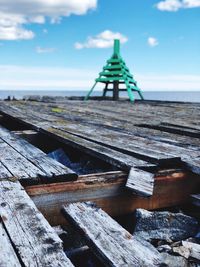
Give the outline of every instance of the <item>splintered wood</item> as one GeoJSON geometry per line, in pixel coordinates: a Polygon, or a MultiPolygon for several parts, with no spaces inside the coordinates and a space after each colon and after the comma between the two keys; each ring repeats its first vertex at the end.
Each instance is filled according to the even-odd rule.
{"type": "Polygon", "coordinates": [[[134,168],[131,168],[129,175],[127,180],[126,187],[129,188],[135,192],[137,192],[143,196],[149,196],[153,195],[154,183],[154,174],[138,169],[134,168]]]}
{"type": "Polygon", "coordinates": [[[53,267],[68,267],[73,266],[69,260],[65,255],[62,248],[62,242],[51,227],[46,220],[38,210],[21,185],[17,182],[1,181],[0,184],[0,216],[1,220],[0,229],[1,243],[0,245],[1,249],[0,266],[7,267],[15,266],[36,267],[52,266],[53,267]]]}
{"type": "Polygon", "coordinates": [[[122,227],[102,210],[93,205],[90,201],[85,203],[76,203],[65,206],[63,208],[64,213],[69,220],[79,229],[87,241],[88,245],[103,262],[106,266],[119,267],[130,266],[147,267],[160,266],[161,260],[158,252],[151,244],[137,238],[133,236],[122,227]]]}
{"type": "Polygon", "coordinates": [[[9,266],[16,267],[21,267],[21,265],[17,256],[15,253],[14,248],[13,248],[10,240],[3,226],[2,222],[0,222],[0,254],[1,252],[0,259],[0,266],[3,267],[9,266]]]}
{"type": "Polygon", "coordinates": [[[43,152],[29,143],[25,140],[20,138],[19,137],[0,126],[0,179],[15,179],[19,180],[23,183],[27,183],[32,184],[40,182],[64,181],[78,178],[77,176],[73,171],[56,161],[50,158],[43,152]]]}

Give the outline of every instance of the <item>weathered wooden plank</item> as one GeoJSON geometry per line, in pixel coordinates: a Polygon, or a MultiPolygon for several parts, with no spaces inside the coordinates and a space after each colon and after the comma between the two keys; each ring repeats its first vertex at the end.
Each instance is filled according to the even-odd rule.
{"type": "Polygon", "coordinates": [[[123,228],[103,211],[95,206],[90,201],[85,203],[76,203],[68,205],[63,207],[63,211],[66,216],[81,232],[84,236],[88,243],[88,245],[104,263],[108,266],[116,267],[129,266],[141,266],[143,267],[158,266],[161,264],[161,260],[159,254],[155,248],[149,243],[143,241],[133,236],[123,228]]]}
{"type": "Polygon", "coordinates": [[[178,148],[168,144],[164,144],[164,143],[146,139],[142,137],[136,136],[132,136],[122,133],[104,129],[99,127],[93,129],[93,127],[82,127],[82,128],[78,125],[77,129],[71,130],[67,127],[63,127],[57,126],[55,128],[62,131],[66,132],[96,143],[110,148],[114,150],[140,158],[144,160],[150,161],[155,163],[166,164],[173,162],[177,163],[177,161],[180,161],[180,153],[176,155],[178,148]]]}
{"type": "Polygon", "coordinates": [[[158,125],[148,124],[141,124],[140,126],[156,129],[166,132],[173,133],[177,134],[182,135],[193,137],[199,138],[200,136],[200,131],[195,129],[185,127],[181,127],[170,125],[167,123],[162,123],[158,125]]]}
{"type": "MultiPolygon", "coordinates": [[[[176,140],[180,142],[179,143],[178,145],[182,145],[182,142],[187,144],[191,144],[193,143],[198,144],[195,139],[196,138],[191,139],[186,136],[177,135],[168,133],[169,132],[161,132],[161,131],[148,128],[144,128],[135,126],[133,127],[135,120],[131,121],[131,117],[127,123],[125,123],[120,121],[116,118],[112,120],[108,118],[102,118],[102,114],[98,119],[97,116],[92,116],[92,113],[87,113],[84,117],[84,113],[82,116],[83,117],[79,117],[78,124],[82,124],[87,125],[92,127],[94,125],[98,125],[101,127],[110,127],[114,128],[120,132],[129,131],[129,133],[138,135],[143,133],[143,136],[149,139],[151,139],[156,140],[155,135],[160,133],[162,135],[158,136],[157,140],[165,142],[170,143],[177,145],[177,144],[176,140]],[[167,138],[162,138],[165,137],[167,138]]],[[[66,122],[67,127],[71,117],[72,120],[73,115],[66,117],[66,113],[62,114],[62,118],[64,118],[66,122]]],[[[144,113],[143,115],[142,122],[145,118],[145,114],[144,113]]],[[[111,107],[114,113],[116,109],[112,107],[111,107]]],[[[126,112],[126,116],[129,114],[128,109],[126,112]]],[[[74,121],[78,119],[78,117],[74,117],[74,121]]],[[[74,115],[74,110],[70,113],[74,115]]],[[[119,105],[117,110],[118,110],[120,106],[119,105]]],[[[148,120],[151,121],[153,120],[148,120]]]]}
{"type": "Polygon", "coordinates": [[[142,196],[148,197],[153,195],[154,183],[154,174],[149,172],[134,168],[130,168],[132,169],[130,170],[126,184],[126,187],[133,191],[142,196]]]}
{"type": "Polygon", "coordinates": [[[45,174],[39,169],[34,165],[22,156],[6,143],[0,143],[0,160],[2,164],[6,167],[13,176],[17,179],[23,180],[23,179],[28,181],[29,180],[33,179],[37,180],[39,176],[39,175],[44,176],[45,174]]]}
{"type": "Polygon", "coordinates": [[[126,171],[129,171],[131,167],[147,167],[152,168],[156,167],[156,165],[129,155],[120,152],[98,144],[84,139],[69,133],[56,129],[56,130],[52,128],[47,131],[44,132],[48,135],[49,133],[53,134],[55,138],[59,138],[61,140],[65,143],[70,145],[83,151],[89,154],[107,162],[122,169],[126,171]]]}
{"type": "Polygon", "coordinates": [[[77,134],[85,134],[85,138],[89,138],[94,141],[108,146],[113,145],[112,149],[117,149],[125,154],[127,153],[136,156],[146,160],[146,154],[155,160],[156,155],[160,161],[163,155],[171,155],[181,157],[187,164],[188,168],[198,174],[200,173],[199,164],[195,159],[199,157],[199,153],[195,153],[190,150],[199,151],[198,138],[191,138],[191,143],[187,136],[166,133],[161,131],[141,128],[141,132],[135,125],[139,124],[149,124],[150,121],[152,125],[170,125],[173,119],[173,127],[177,124],[177,128],[181,130],[181,128],[191,131],[198,131],[200,105],[186,104],[165,102],[149,101],[142,103],[137,102],[133,107],[127,102],[100,101],[102,102],[95,101],[95,106],[93,101],[85,103],[81,101],[77,101],[75,106],[73,101],[64,101],[57,106],[60,111],[58,112],[53,111],[53,105],[48,103],[24,102],[14,102],[2,105],[1,110],[19,118],[35,127],[41,127],[47,131],[53,126],[60,128],[61,124],[68,131],[71,127],[68,122],[74,120],[77,125],[77,134]],[[94,129],[95,122],[101,128],[102,123],[104,125],[118,128],[119,132],[109,137],[109,131],[107,135],[99,135],[92,133],[87,131],[87,136],[83,130],[84,123],[94,129]],[[121,134],[124,129],[129,132],[129,137],[121,134]],[[175,119],[172,117],[175,111],[177,115],[175,119]],[[173,146],[168,146],[161,143],[173,144],[173,146]],[[145,138],[136,138],[133,134],[145,138]],[[28,110],[33,110],[32,115],[28,110]],[[160,134],[155,136],[156,131],[160,134]],[[188,150],[180,149],[186,147],[188,150]],[[120,138],[120,142],[115,140],[120,138]],[[159,142],[151,142],[153,140],[159,142]],[[142,156],[139,152],[143,152],[142,156]],[[191,123],[191,116],[193,119],[191,123]],[[149,141],[144,141],[148,139],[149,141]]]}
{"type": "MultiPolygon", "coordinates": [[[[33,178],[40,177],[40,180],[43,180],[47,182],[51,181],[57,181],[72,180],[77,178],[77,174],[73,171],[65,166],[54,160],[50,158],[42,151],[29,143],[25,140],[20,138],[14,134],[10,132],[4,128],[0,126],[0,140],[2,140],[6,143],[11,147],[13,148],[14,152],[13,162],[14,161],[16,156],[17,157],[23,158],[20,156],[22,156],[28,161],[36,167],[41,172],[36,172],[35,176],[33,173],[33,178]],[[16,150],[20,154],[18,155],[16,154],[16,150]]],[[[19,175],[20,179],[22,178],[19,175]]],[[[33,181],[31,182],[34,182],[34,178],[33,181]]]]}
{"type": "Polygon", "coordinates": [[[21,265],[15,252],[13,248],[9,238],[3,226],[2,222],[0,222],[0,266],[3,267],[21,267],[21,265]]]}
{"type": "MultiPolygon", "coordinates": [[[[77,123],[71,122],[66,121],[66,126],[56,126],[59,128],[81,136],[85,138],[90,138],[96,141],[100,142],[105,140],[106,143],[119,148],[123,148],[131,153],[131,148],[139,146],[140,150],[144,146],[150,150],[156,150],[156,152],[161,152],[167,154],[172,154],[172,155],[177,153],[178,155],[190,152],[195,153],[182,147],[178,147],[177,143],[173,142],[173,144],[167,144],[167,140],[161,137],[154,140],[151,136],[156,134],[155,131],[148,131],[144,134],[140,136],[142,128],[133,126],[135,127],[127,132],[117,127],[113,127],[100,124],[100,125],[91,124],[89,125],[81,124],[81,121],[77,126],[77,123]]],[[[171,137],[168,134],[167,137],[171,137]]],[[[185,140],[184,138],[180,140],[185,140]]],[[[200,145],[198,142],[196,144],[200,145]]],[[[174,135],[171,136],[174,138],[174,135]]]]}
{"type": "Polygon", "coordinates": [[[18,256],[25,267],[42,267],[46,266],[57,267],[66,267],[73,266],[69,260],[65,255],[62,248],[62,243],[60,239],[42,215],[37,209],[32,201],[26,193],[22,186],[17,182],[12,182],[4,181],[0,183],[0,216],[3,222],[3,224],[15,250],[18,254],[18,256]]]}
{"type": "MultiPolygon", "coordinates": [[[[84,112],[88,109],[89,113],[94,114],[98,114],[96,108],[97,106],[105,108],[111,108],[110,116],[107,116],[107,120],[112,118],[116,120],[116,118],[124,121],[129,119],[133,119],[134,124],[143,121],[143,122],[148,121],[154,121],[158,123],[165,120],[167,123],[167,119],[171,119],[175,111],[177,115],[175,120],[173,117],[173,122],[176,123],[179,121],[179,125],[187,123],[189,122],[192,116],[194,123],[198,116],[198,112],[195,113],[193,110],[197,108],[193,105],[184,105],[180,103],[175,103],[174,106],[167,105],[164,103],[159,104],[156,102],[148,101],[148,103],[141,103],[137,102],[134,107],[129,104],[131,103],[126,102],[117,104],[117,110],[116,107],[116,102],[109,101],[100,101],[102,102],[95,101],[95,105],[93,105],[93,102],[84,103],[80,101],[76,101],[76,109],[79,108],[79,112],[85,111],[84,112]],[[115,112],[117,116],[114,117],[115,112]],[[118,110],[118,114],[116,112],[118,110]],[[128,113],[128,119],[127,115],[128,113]]],[[[74,103],[69,101],[64,101],[65,109],[69,106],[70,111],[75,111],[72,108],[74,103]]],[[[34,108],[37,108],[41,106],[41,103],[36,104],[35,101],[33,105],[30,101],[28,105],[34,108]]],[[[18,106],[25,108],[21,103],[14,103],[18,106]]],[[[99,116],[103,116],[103,111],[99,109],[99,116]]],[[[47,104],[42,103],[42,106],[45,106],[47,104]]],[[[28,103],[22,103],[25,105],[28,103]]]]}
{"type": "MultiPolygon", "coordinates": [[[[188,148],[195,147],[199,146],[199,141],[195,138],[191,138],[166,132],[162,132],[158,130],[147,128],[137,127],[139,126],[134,125],[134,128],[131,121],[128,123],[122,123],[118,120],[108,120],[104,120],[101,118],[97,119],[97,117],[92,117],[91,114],[87,114],[87,117],[83,117],[78,119],[78,125],[80,126],[80,130],[78,126],[77,128],[77,117],[71,115],[71,117],[66,117],[65,112],[61,117],[65,120],[59,123],[64,125],[61,125],[71,130],[75,130],[73,126],[76,126],[76,128],[80,131],[82,128],[87,126],[91,128],[96,128],[96,132],[102,129],[103,128],[109,130],[109,129],[115,131],[119,133],[126,133],[130,135],[134,135],[144,137],[151,140],[161,141],[165,143],[170,143],[179,146],[187,147],[188,145],[188,148]]],[[[196,150],[198,149],[197,147],[196,150]]]]}
{"type": "MultiPolygon", "coordinates": [[[[175,143],[174,140],[180,140],[179,144],[181,145],[182,139],[184,143],[186,139],[191,141],[189,143],[197,143],[195,139],[187,138],[187,136],[183,136],[179,135],[171,134],[167,132],[162,132],[158,130],[153,130],[153,129],[137,127],[138,126],[131,127],[136,123],[135,121],[135,117],[133,121],[131,121],[131,117],[127,123],[121,122],[116,118],[112,120],[109,120],[109,118],[102,118],[102,114],[97,120],[97,116],[93,116],[89,113],[86,114],[88,115],[84,117],[84,113],[83,115],[78,122],[80,125],[82,119],[82,123],[86,124],[86,123],[91,126],[96,124],[97,123],[101,126],[111,126],[116,128],[116,130],[121,131],[128,130],[128,131],[137,135],[138,133],[142,132],[147,133],[145,137],[150,139],[154,139],[155,133],[158,132],[162,133],[162,136],[159,136],[159,140],[157,141],[160,141],[161,137],[164,136],[168,137],[168,140],[163,138],[163,141],[167,142],[175,143]]],[[[143,112],[143,116],[142,121],[145,120],[146,113],[145,115],[143,112]]],[[[62,117],[65,117],[65,120],[67,120],[66,116],[62,112],[62,117]]],[[[115,110],[113,107],[111,107],[113,112],[115,112],[116,108],[115,110]]],[[[128,109],[126,112],[126,116],[129,114],[128,109]]],[[[120,106],[118,106],[117,110],[118,110],[120,106]]],[[[148,122],[153,120],[152,119],[148,121],[148,122]]],[[[68,122],[65,123],[68,125],[68,122]]],[[[74,112],[71,113],[74,114],[74,112]]],[[[69,122],[69,117],[68,120],[69,122]]]]}
{"type": "Polygon", "coordinates": [[[12,179],[13,177],[12,173],[9,172],[7,168],[3,165],[1,161],[0,162],[0,180],[7,179],[12,179]]]}
{"type": "MultiPolygon", "coordinates": [[[[76,103],[76,109],[78,104],[82,107],[78,110],[83,113],[87,107],[88,114],[95,114],[95,115],[99,113],[99,116],[105,118],[104,114],[107,118],[104,120],[110,121],[111,117],[115,120],[119,119],[125,121],[132,120],[134,124],[143,122],[143,123],[151,121],[151,123],[155,123],[159,124],[161,121],[165,121],[169,118],[170,121],[175,111],[177,115],[176,118],[181,119],[183,123],[187,120],[187,116],[189,121],[192,116],[195,121],[195,113],[191,108],[191,112],[189,112],[188,107],[184,105],[182,107],[180,103],[173,107],[167,106],[162,104],[161,106],[156,105],[149,101],[148,105],[144,105],[138,102],[134,106],[131,107],[130,103],[113,103],[110,101],[105,102],[101,101],[102,102],[95,101],[95,105],[91,106],[94,102],[91,101],[90,104],[84,104],[84,103],[80,105],[80,102],[76,103]],[[106,109],[110,108],[110,112],[109,116],[102,110],[106,108],[106,109]],[[99,111],[98,113],[96,108],[98,106],[99,111]],[[180,109],[180,112],[177,112],[177,109],[180,109]],[[116,114],[118,116],[113,116],[116,114]],[[117,104],[117,109],[116,107],[117,104]]],[[[70,106],[70,100],[66,104],[70,106]]],[[[173,121],[177,122],[177,119],[173,118],[173,121]]],[[[74,103],[71,101],[71,105],[74,103]]]]}
{"type": "MultiPolygon", "coordinates": [[[[93,115],[93,120],[98,115],[100,119],[102,119],[102,115],[104,120],[109,121],[113,120],[118,121],[127,118],[126,121],[129,123],[134,124],[138,123],[142,121],[145,123],[145,121],[149,122],[150,121],[152,122],[156,120],[158,124],[168,117],[170,117],[174,114],[173,110],[175,110],[177,114],[177,118],[187,121],[187,116],[189,119],[193,116],[193,121],[195,121],[195,116],[197,117],[198,112],[194,113],[194,108],[197,108],[192,105],[183,105],[179,103],[171,107],[168,105],[167,107],[165,103],[161,105],[155,102],[149,101],[147,105],[147,103],[142,104],[137,102],[134,106],[129,107],[129,103],[119,103],[116,110],[116,103],[102,101],[101,102],[95,101],[95,105],[92,105],[93,102],[84,103],[80,101],[76,101],[76,107],[74,107],[73,101],[66,101],[62,110],[71,112],[74,114],[78,114],[77,111],[81,113],[83,118],[86,114],[91,122],[90,115],[93,115]],[[110,117],[108,116],[103,116],[104,113],[102,109],[110,109],[110,117]],[[97,112],[96,107],[100,108],[99,112],[97,112]],[[177,107],[181,110],[177,112],[177,107]],[[113,116],[116,112],[117,116],[113,116]]],[[[40,112],[41,116],[43,115],[41,110],[46,113],[48,112],[50,115],[51,108],[50,106],[48,110],[48,104],[40,103],[38,104],[30,102],[27,104],[27,102],[22,104],[21,102],[13,103],[12,101],[12,106],[16,105],[25,111],[25,107],[28,105],[28,108],[35,110],[40,112]],[[45,107],[45,109],[42,108],[45,107]]],[[[52,123],[56,119],[52,119],[48,116],[46,117],[52,121],[52,123]]],[[[12,112],[16,114],[16,109],[12,112]]],[[[6,103],[7,107],[4,105],[7,110],[8,106],[6,103]]],[[[55,113],[53,115],[61,115],[55,113]]],[[[20,112],[18,107],[17,112],[20,112]]],[[[62,106],[64,104],[58,104],[62,106]]],[[[38,121],[40,118],[38,116],[38,121]]],[[[31,114],[27,114],[28,116],[31,114]]]]}
{"type": "Polygon", "coordinates": [[[85,139],[91,141],[95,142],[101,145],[109,147],[115,150],[130,154],[135,156],[140,157],[145,160],[153,161],[157,161],[161,164],[166,164],[172,162],[175,166],[181,158],[182,160],[190,170],[197,174],[200,174],[200,166],[199,162],[198,157],[200,157],[200,153],[198,150],[194,150],[188,149],[170,144],[165,143],[158,141],[150,140],[146,138],[138,136],[135,136],[111,130],[100,128],[102,127],[92,127],[80,125],[76,126],[72,123],[71,123],[64,127],[57,126],[55,128],[69,133],[85,139]]]}

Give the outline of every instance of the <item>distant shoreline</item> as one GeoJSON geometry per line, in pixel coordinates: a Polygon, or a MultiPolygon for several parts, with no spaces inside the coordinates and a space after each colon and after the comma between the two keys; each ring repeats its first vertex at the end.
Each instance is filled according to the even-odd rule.
{"type": "MultiPolygon", "coordinates": [[[[200,91],[148,91],[144,91],[144,96],[146,100],[154,100],[173,101],[194,102],[200,102],[200,91]]],[[[0,90],[0,99],[4,99],[10,96],[11,98],[14,97],[17,99],[21,99],[25,96],[29,95],[52,96],[85,96],[87,92],[82,90],[78,91],[74,90],[75,91],[67,91],[61,90],[63,91],[55,90],[57,91],[49,90],[0,90]]],[[[94,96],[100,96],[102,95],[102,91],[95,91],[93,95],[94,96]]],[[[126,92],[121,94],[122,98],[127,96],[126,92]]],[[[138,95],[135,95],[137,100],[138,95]]]]}

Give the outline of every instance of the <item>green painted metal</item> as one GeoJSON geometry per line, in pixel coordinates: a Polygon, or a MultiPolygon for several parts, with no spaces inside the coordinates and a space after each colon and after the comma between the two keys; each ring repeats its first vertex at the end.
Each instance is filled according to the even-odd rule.
{"type": "Polygon", "coordinates": [[[120,40],[119,39],[115,39],[114,42],[114,52],[113,57],[119,58],[118,57],[120,54],[120,40]]]}
{"type": "Polygon", "coordinates": [[[137,92],[142,100],[144,99],[141,89],[137,86],[137,82],[135,81],[133,76],[130,72],[120,54],[120,42],[117,38],[115,41],[114,39],[114,49],[112,57],[108,60],[106,66],[103,67],[103,71],[99,73],[99,78],[95,79],[95,83],[88,93],[85,98],[85,100],[88,100],[95,87],[98,82],[106,84],[105,85],[105,87],[103,91],[103,96],[107,96],[106,95],[107,90],[112,90],[113,92],[113,99],[117,100],[120,90],[124,90],[119,88],[119,84],[124,84],[126,88],[130,101],[133,103],[135,98],[133,92],[137,92]],[[108,89],[108,85],[109,85],[111,84],[113,85],[113,89],[108,89]]]}

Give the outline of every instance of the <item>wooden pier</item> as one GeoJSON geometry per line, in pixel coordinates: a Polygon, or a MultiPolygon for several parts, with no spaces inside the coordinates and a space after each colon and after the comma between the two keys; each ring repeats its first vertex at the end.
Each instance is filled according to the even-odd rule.
{"type": "Polygon", "coordinates": [[[124,101],[92,101],[70,100],[63,98],[43,98],[42,101],[0,101],[0,201],[0,234],[4,244],[1,248],[0,266],[73,266],[62,249],[62,243],[51,226],[73,224],[83,233],[89,247],[98,257],[104,266],[131,266],[131,261],[137,266],[157,266],[161,263],[159,257],[155,251],[144,260],[140,258],[135,251],[135,247],[142,251],[145,245],[131,237],[129,233],[116,223],[114,231],[122,233],[117,238],[112,231],[115,222],[110,216],[115,217],[132,213],[137,208],[152,210],[171,207],[191,202],[191,198],[196,199],[199,193],[200,175],[200,104],[153,101],[139,101],[134,104],[124,101]],[[62,149],[69,159],[69,164],[65,166],[47,155],[58,149],[62,149]],[[119,245],[119,258],[113,256],[114,251],[113,242],[119,245]],[[102,237],[95,239],[99,233],[107,237],[107,247],[103,245],[102,237]],[[84,164],[88,168],[77,170],[77,166],[84,164]],[[134,262],[131,257],[131,253],[135,253],[134,262]],[[91,202],[95,203],[100,208],[95,208],[91,202]],[[91,230],[96,225],[96,231],[91,230]],[[120,247],[120,241],[125,245],[120,247]],[[90,203],[84,204],[85,200],[90,203]]]}

